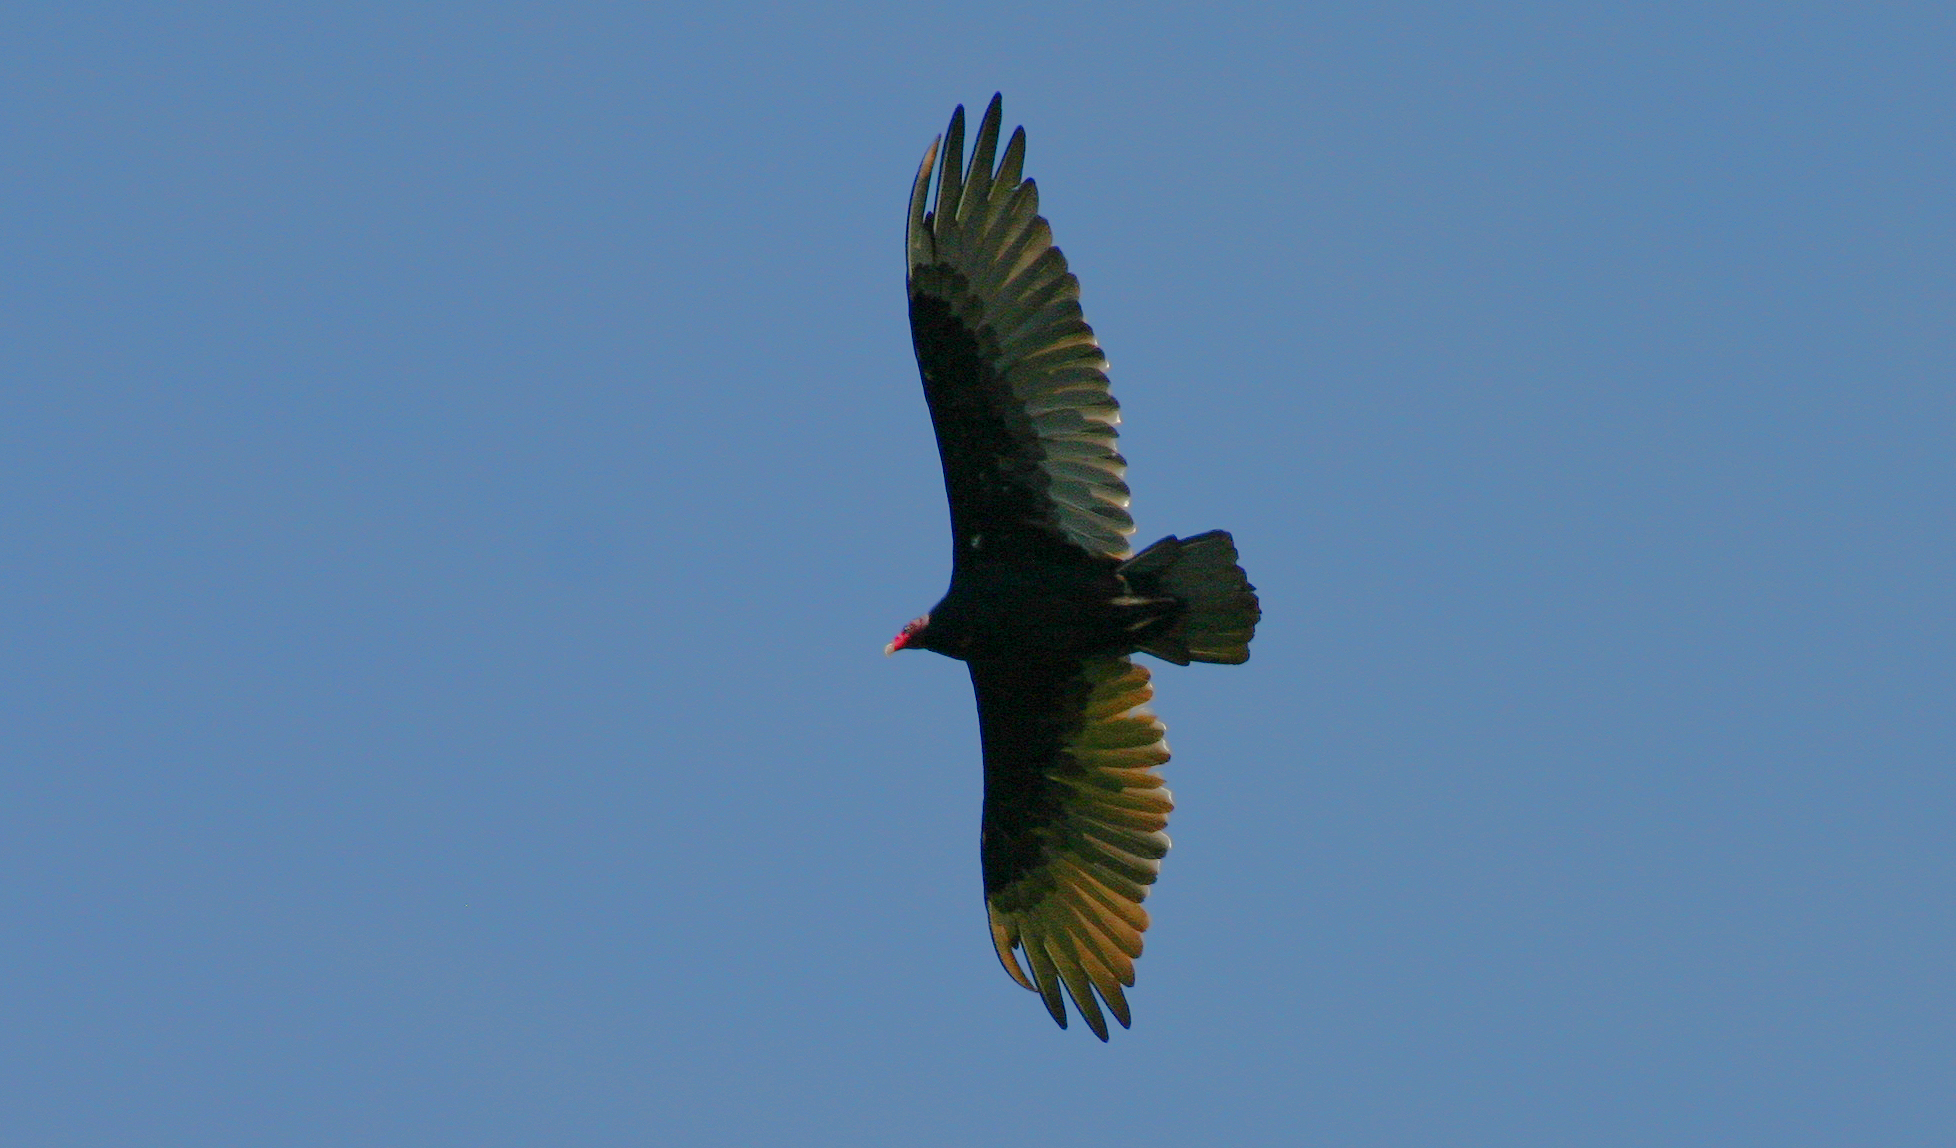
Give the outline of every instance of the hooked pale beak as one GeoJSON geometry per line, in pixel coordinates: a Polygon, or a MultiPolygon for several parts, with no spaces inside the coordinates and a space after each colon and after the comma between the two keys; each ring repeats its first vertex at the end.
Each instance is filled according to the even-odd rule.
{"type": "Polygon", "coordinates": [[[899,650],[908,647],[929,622],[929,615],[924,615],[906,624],[896,637],[884,647],[885,656],[892,655],[899,650]]]}

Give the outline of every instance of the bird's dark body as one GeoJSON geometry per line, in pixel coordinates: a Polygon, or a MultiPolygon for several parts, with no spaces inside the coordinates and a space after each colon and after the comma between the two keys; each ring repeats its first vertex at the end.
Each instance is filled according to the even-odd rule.
{"type": "Polygon", "coordinates": [[[983,118],[969,166],[961,168],[965,121],[960,107],[945,135],[934,209],[928,200],[937,145],[926,156],[913,187],[906,242],[912,339],[940,455],[954,541],[951,586],[933,610],[904,628],[887,649],[925,648],[966,662],[976,696],[985,773],[981,855],[988,916],[998,958],[1015,981],[1040,993],[1056,1022],[1066,1025],[1062,985],[1100,1039],[1108,1037],[1103,1004],[1123,1026],[1130,1021],[1125,995],[1149,920],[1141,905],[1170,845],[1165,830],[1173,803],[1155,767],[1168,760],[1164,728],[1149,710],[1150,674],[1129,657],[1141,651],[1176,664],[1245,662],[1260,610],[1227,532],[1166,538],[1130,557],[1126,462],[1115,449],[1118,406],[1108,389],[1105,357],[1080,311],[1078,286],[1038,212],[1036,187],[1022,176],[1024,132],[1016,132],[999,156],[1000,101],[995,97],[983,118]]]}
{"type": "Polygon", "coordinates": [[[1092,656],[1122,656],[1139,649],[1137,638],[1174,612],[1173,600],[1137,598],[1119,572],[1119,561],[1080,554],[1072,561],[1005,560],[961,562],[955,569],[950,589],[930,614],[931,622],[918,645],[969,662],[1022,660],[1031,656],[1073,662],[1092,656]]]}

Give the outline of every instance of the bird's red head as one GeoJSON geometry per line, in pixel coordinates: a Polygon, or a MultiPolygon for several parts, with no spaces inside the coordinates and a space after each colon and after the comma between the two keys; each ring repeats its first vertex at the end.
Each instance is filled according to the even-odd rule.
{"type": "Polygon", "coordinates": [[[900,632],[885,648],[886,657],[913,644],[918,636],[925,630],[929,623],[930,617],[927,613],[906,624],[900,632]]]}

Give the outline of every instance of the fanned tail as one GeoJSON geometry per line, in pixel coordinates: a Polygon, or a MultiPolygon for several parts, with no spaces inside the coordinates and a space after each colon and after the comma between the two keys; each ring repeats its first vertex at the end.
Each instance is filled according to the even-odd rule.
{"type": "Polygon", "coordinates": [[[1139,650],[1179,665],[1197,662],[1240,664],[1249,660],[1249,645],[1261,615],[1259,602],[1240,565],[1231,534],[1218,530],[1183,539],[1167,536],[1129,559],[1119,569],[1137,595],[1171,597],[1181,605],[1170,624],[1147,634],[1139,650]]]}

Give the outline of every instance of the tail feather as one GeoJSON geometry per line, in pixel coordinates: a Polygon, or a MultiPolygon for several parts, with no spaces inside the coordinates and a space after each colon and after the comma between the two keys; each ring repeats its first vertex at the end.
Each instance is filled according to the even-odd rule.
{"type": "Polygon", "coordinates": [[[1125,562],[1119,570],[1137,594],[1174,598],[1181,607],[1168,625],[1145,635],[1139,649],[1182,666],[1194,661],[1229,664],[1245,663],[1260,614],[1260,604],[1240,565],[1231,535],[1218,529],[1186,539],[1165,537],[1125,562]]]}

